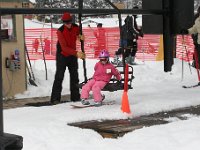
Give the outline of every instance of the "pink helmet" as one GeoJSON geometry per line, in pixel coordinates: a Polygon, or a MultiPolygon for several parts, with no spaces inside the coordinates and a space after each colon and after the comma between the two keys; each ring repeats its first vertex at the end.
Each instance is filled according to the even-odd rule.
{"type": "Polygon", "coordinates": [[[99,58],[109,58],[109,56],[110,56],[108,51],[104,49],[105,50],[101,50],[101,52],[99,54],[99,58]]]}

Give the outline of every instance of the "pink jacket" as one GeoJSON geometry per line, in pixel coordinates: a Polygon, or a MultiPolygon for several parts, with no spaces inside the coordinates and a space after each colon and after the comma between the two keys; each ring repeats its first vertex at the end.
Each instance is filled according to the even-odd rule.
{"type": "Polygon", "coordinates": [[[100,62],[96,63],[96,64],[94,68],[95,72],[94,71],[93,79],[97,81],[102,81],[109,82],[112,76],[114,75],[117,79],[117,80],[121,80],[121,76],[118,70],[109,62],[108,63],[104,65],[100,62]]]}

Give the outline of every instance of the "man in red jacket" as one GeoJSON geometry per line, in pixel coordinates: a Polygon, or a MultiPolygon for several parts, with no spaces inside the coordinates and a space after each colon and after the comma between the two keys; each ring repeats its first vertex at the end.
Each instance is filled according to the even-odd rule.
{"type": "MultiPolygon", "coordinates": [[[[52,89],[51,98],[51,104],[56,104],[60,103],[61,98],[62,84],[66,68],[67,66],[69,71],[70,77],[70,88],[71,96],[70,94],[71,101],[75,102],[76,101],[80,101],[80,95],[78,86],[77,86],[79,82],[78,71],[78,63],[77,58],[84,59],[85,59],[85,55],[83,52],[79,51],[76,50],[76,39],[80,37],[79,33],[79,29],[78,25],[72,23],[72,19],[71,15],[67,12],[65,12],[62,17],[63,24],[57,31],[58,42],[57,42],[56,63],[56,69],[55,78],[52,89]]],[[[81,39],[82,41],[82,36],[81,39]]]]}
{"type": "Polygon", "coordinates": [[[102,27],[102,23],[98,23],[97,26],[97,30],[94,31],[94,34],[97,40],[95,50],[95,58],[98,58],[98,56],[101,50],[103,49],[107,49],[106,46],[106,32],[104,28],[102,27]]]}

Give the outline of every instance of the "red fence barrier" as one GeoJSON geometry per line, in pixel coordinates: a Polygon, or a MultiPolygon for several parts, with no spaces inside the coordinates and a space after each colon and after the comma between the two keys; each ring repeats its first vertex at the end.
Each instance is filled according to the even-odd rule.
{"type": "MultiPolygon", "coordinates": [[[[50,59],[55,59],[56,47],[57,37],[56,33],[57,29],[45,28],[39,28],[35,29],[25,29],[25,35],[26,45],[31,59],[42,59],[42,49],[44,49],[45,51],[45,56],[47,60],[50,59]],[[45,49],[49,46],[46,46],[44,40],[48,37],[49,43],[50,41],[49,52],[45,49]],[[34,43],[35,39],[39,40],[38,50],[37,51],[34,47],[34,43]]],[[[112,58],[114,55],[116,50],[117,51],[119,47],[119,28],[113,27],[115,28],[103,28],[103,33],[97,33],[97,28],[91,28],[87,27],[89,28],[83,28],[83,33],[85,37],[84,46],[85,51],[87,59],[88,58],[95,58],[95,51],[98,53],[99,50],[103,48],[108,49],[112,58]],[[104,35],[99,36],[101,35],[100,34],[106,34],[104,35]]],[[[136,56],[136,58],[144,61],[154,61],[156,58],[160,44],[160,35],[147,35],[145,34],[143,38],[139,38],[138,41],[138,50],[136,56]]],[[[177,36],[177,40],[176,57],[182,59],[182,58],[187,61],[187,57],[185,47],[187,48],[189,59],[190,60],[192,59],[193,51],[194,46],[190,35],[184,36],[185,44],[186,46],[183,46],[182,41],[182,36],[177,36]]],[[[77,42],[77,50],[80,50],[80,42],[77,42]]]]}
{"type": "Polygon", "coordinates": [[[190,61],[193,60],[194,47],[193,42],[193,41],[190,35],[184,35],[184,36],[183,38],[180,34],[178,37],[177,35],[176,45],[177,43],[176,50],[176,57],[180,59],[182,59],[186,61],[190,61]]]}

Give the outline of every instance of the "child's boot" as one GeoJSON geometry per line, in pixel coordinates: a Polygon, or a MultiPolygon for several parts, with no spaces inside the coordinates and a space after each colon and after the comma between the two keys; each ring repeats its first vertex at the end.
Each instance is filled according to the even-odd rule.
{"type": "Polygon", "coordinates": [[[102,105],[102,101],[98,101],[100,102],[94,102],[94,106],[97,107],[98,107],[102,105]]]}
{"type": "Polygon", "coordinates": [[[105,95],[103,93],[102,96],[102,102],[105,98],[105,95]]]}
{"type": "Polygon", "coordinates": [[[81,103],[84,105],[90,105],[89,101],[85,100],[86,99],[81,99],[81,103]]]}
{"type": "Polygon", "coordinates": [[[97,107],[101,106],[104,99],[105,99],[105,95],[103,93],[102,96],[102,100],[98,102],[94,102],[94,106],[97,107]]]}
{"type": "Polygon", "coordinates": [[[136,65],[135,61],[135,57],[132,57],[130,54],[126,59],[126,63],[128,63],[130,65],[136,65]]]}
{"type": "Polygon", "coordinates": [[[114,59],[112,63],[116,65],[118,64],[119,59],[118,55],[115,55],[114,59]]]}

